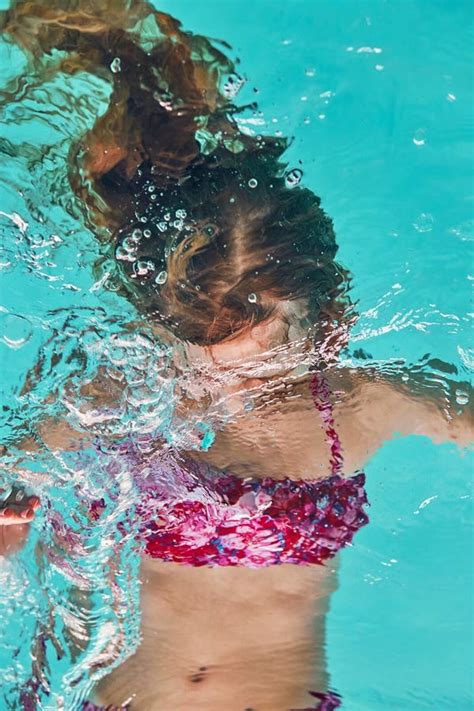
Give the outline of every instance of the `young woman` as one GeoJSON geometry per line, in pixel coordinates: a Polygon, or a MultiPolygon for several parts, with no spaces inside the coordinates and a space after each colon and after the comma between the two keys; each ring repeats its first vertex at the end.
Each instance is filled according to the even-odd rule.
{"type": "MultiPolygon", "coordinates": [[[[300,184],[300,172],[286,170],[280,160],[287,143],[270,137],[242,134],[231,99],[239,80],[229,61],[204,38],[184,33],[177,22],[142,2],[103,3],[55,2],[17,2],[3,17],[4,30],[28,51],[35,71],[92,72],[106,79],[112,87],[109,109],[70,154],[71,183],[87,210],[88,221],[116,263],[115,283],[161,339],[175,348],[179,417],[190,422],[209,414],[215,434],[198,449],[175,453],[172,465],[180,496],[167,496],[156,482],[170,459],[158,440],[146,455],[130,438],[114,451],[138,477],[147,466],[141,505],[141,534],[145,553],[142,570],[142,644],[129,660],[106,678],[98,691],[101,703],[141,710],[284,711],[303,708],[336,709],[340,702],[330,691],[324,659],[324,623],[337,568],[334,556],[366,522],[363,465],[386,441],[396,435],[417,434],[467,445],[473,417],[443,397],[425,396],[422,382],[412,391],[399,379],[386,380],[374,371],[338,367],[338,355],[346,346],[355,314],[348,297],[348,274],[335,260],[337,249],[332,223],[320,206],[320,199],[300,184]]],[[[39,502],[14,491],[0,517],[0,533],[31,519],[39,502]]],[[[55,449],[77,446],[79,435],[65,423],[42,423],[38,437],[55,449]]],[[[117,386],[102,377],[92,387],[93,400],[98,407],[113,396],[117,386]]]]}

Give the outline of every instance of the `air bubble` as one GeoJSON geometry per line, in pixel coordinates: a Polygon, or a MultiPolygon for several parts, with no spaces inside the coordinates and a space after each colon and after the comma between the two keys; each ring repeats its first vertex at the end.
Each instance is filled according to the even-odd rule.
{"type": "Polygon", "coordinates": [[[248,301],[251,303],[257,303],[258,299],[258,298],[257,294],[252,292],[248,296],[248,301]]]}
{"type": "Polygon", "coordinates": [[[413,143],[417,146],[424,146],[425,144],[426,137],[425,133],[425,129],[424,129],[419,128],[415,133],[413,137],[413,143]]]}
{"type": "Polygon", "coordinates": [[[165,232],[168,228],[168,226],[166,222],[159,222],[157,225],[158,228],[160,232],[165,232]]]}
{"type": "Polygon", "coordinates": [[[243,151],[245,147],[243,143],[236,139],[224,139],[223,143],[227,150],[235,154],[237,154],[243,151]]]}
{"type": "Polygon", "coordinates": [[[167,272],[163,270],[156,276],[155,281],[156,284],[160,285],[164,284],[167,280],[167,272]]]}
{"type": "Polygon", "coordinates": [[[217,227],[214,225],[206,225],[204,229],[204,231],[209,237],[213,237],[216,235],[217,231],[217,227]]]}
{"type": "Polygon", "coordinates": [[[2,334],[1,339],[6,345],[13,349],[17,349],[22,347],[29,341],[32,335],[32,326],[28,319],[22,316],[11,313],[0,313],[0,330],[2,334]]]}
{"type": "Polygon", "coordinates": [[[457,237],[461,240],[470,242],[474,241],[474,220],[466,220],[458,226],[449,229],[448,232],[453,235],[457,237]]]}
{"type": "Polygon", "coordinates": [[[130,237],[133,241],[138,242],[139,242],[143,234],[141,229],[137,228],[133,230],[130,237]]]}
{"type": "Polygon", "coordinates": [[[110,68],[113,73],[119,73],[121,70],[121,61],[119,57],[115,57],[111,63],[110,68]]]}
{"type": "Polygon", "coordinates": [[[134,262],[135,260],[135,256],[130,251],[126,249],[121,245],[120,245],[116,248],[115,255],[116,259],[122,261],[134,262]]]}
{"type": "Polygon", "coordinates": [[[434,223],[434,219],[432,215],[428,213],[421,213],[416,219],[413,225],[418,232],[423,233],[430,232],[433,228],[434,223]]]}
{"type": "Polygon", "coordinates": [[[258,183],[258,182],[255,178],[251,178],[248,182],[248,186],[253,189],[257,187],[258,183]]]}
{"type": "Polygon", "coordinates": [[[316,73],[315,69],[310,67],[305,70],[305,75],[308,77],[314,77],[316,73]]]}
{"type": "Polygon", "coordinates": [[[154,263],[150,260],[139,260],[134,263],[133,267],[134,273],[138,276],[149,276],[155,271],[155,267],[154,263]]]}
{"type": "Polygon", "coordinates": [[[285,184],[287,188],[292,188],[298,185],[301,181],[303,174],[302,170],[298,169],[291,169],[285,176],[285,184]]]}
{"type": "Polygon", "coordinates": [[[149,238],[152,236],[152,233],[150,229],[145,229],[143,232],[143,236],[148,239],[149,238]]]}
{"type": "Polygon", "coordinates": [[[469,403],[469,397],[468,393],[462,390],[458,389],[455,391],[455,395],[457,404],[461,405],[465,405],[469,403]]]}
{"type": "Polygon", "coordinates": [[[187,217],[187,213],[186,210],[182,209],[178,209],[175,214],[177,218],[181,219],[185,219],[187,217]]]}
{"type": "Polygon", "coordinates": [[[122,242],[122,246],[126,251],[131,253],[135,253],[137,248],[137,240],[131,236],[125,238],[122,242]]]}

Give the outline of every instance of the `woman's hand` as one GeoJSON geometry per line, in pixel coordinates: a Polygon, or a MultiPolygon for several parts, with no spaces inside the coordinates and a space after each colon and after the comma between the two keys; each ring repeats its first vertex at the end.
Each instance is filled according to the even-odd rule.
{"type": "Polygon", "coordinates": [[[29,524],[33,519],[36,511],[40,504],[39,498],[35,496],[26,496],[24,491],[20,488],[14,488],[6,499],[0,505],[0,556],[5,556],[17,552],[24,545],[29,529],[29,524]]]}

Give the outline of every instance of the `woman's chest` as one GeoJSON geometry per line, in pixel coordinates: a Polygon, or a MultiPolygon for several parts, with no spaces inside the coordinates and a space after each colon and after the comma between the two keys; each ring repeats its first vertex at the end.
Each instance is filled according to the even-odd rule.
{"type": "Polygon", "coordinates": [[[208,452],[199,453],[199,459],[208,465],[241,477],[282,479],[286,478],[307,480],[325,478],[333,472],[332,449],[340,447],[342,454],[342,473],[349,475],[362,468],[381,443],[377,433],[368,429],[360,413],[347,411],[340,413],[336,407],[334,414],[334,428],[329,427],[312,403],[303,403],[298,407],[286,412],[258,413],[250,417],[246,417],[217,433],[214,443],[208,452]]]}

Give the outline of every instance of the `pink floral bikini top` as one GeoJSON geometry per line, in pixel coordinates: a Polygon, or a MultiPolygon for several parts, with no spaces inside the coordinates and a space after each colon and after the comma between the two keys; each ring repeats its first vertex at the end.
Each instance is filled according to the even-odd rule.
{"type": "Polygon", "coordinates": [[[323,480],[304,481],[261,479],[244,479],[189,463],[180,468],[181,488],[185,495],[170,498],[161,488],[153,485],[153,477],[141,486],[142,492],[139,512],[142,523],[140,533],[147,555],[161,560],[196,566],[244,566],[257,568],[281,563],[304,564],[321,564],[351,541],[355,532],[369,522],[363,508],[367,503],[364,473],[359,473],[349,479],[341,476],[343,458],[339,438],[335,428],[329,389],[325,380],[315,374],[310,384],[315,405],[321,414],[330,448],[331,475],[323,480]]]}

